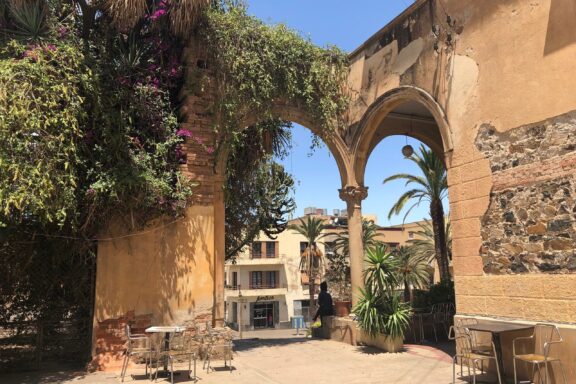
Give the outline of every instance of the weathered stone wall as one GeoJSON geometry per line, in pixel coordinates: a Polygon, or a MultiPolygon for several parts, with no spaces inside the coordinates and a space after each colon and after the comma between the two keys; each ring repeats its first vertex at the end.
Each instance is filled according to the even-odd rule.
{"type": "Polygon", "coordinates": [[[490,198],[490,206],[482,220],[482,246],[481,253],[485,273],[491,274],[540,272],[567,273],[576,272],[576,113],[572,112],[542,122],[521,127],[500,134],[488,125],[484,125],[480,130],[476,140],[477,147],[489,159],[493,175],[493,188],[490,198]]]}

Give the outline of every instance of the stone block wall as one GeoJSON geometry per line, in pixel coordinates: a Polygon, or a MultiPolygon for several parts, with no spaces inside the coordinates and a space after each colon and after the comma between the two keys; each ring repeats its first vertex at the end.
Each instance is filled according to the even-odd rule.
{"type": "Polygon", "coordinates": [[[541,273],[571,273],[576,271],[576,112],[571,112],[542,122],[521,127],[500,134],[487,124],[480,129],[476,142],[478,149],[489,159],[493,175],[493,184],[489,208],[482,220],[482,245],[481,250],[484,272],[488,274],[541,273]]]}

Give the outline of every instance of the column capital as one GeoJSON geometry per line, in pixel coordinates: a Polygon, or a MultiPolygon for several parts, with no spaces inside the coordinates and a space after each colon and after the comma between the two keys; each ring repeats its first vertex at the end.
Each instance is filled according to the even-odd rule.
{"type": "Polygon", "coordinates": [[[355,205],[360,205],[362,200],[364,200],[368,195],[368,187],[352,185],[348,185],[341,189],[339,189],[339,198],[348,203],[351,203],[355,205]]]}

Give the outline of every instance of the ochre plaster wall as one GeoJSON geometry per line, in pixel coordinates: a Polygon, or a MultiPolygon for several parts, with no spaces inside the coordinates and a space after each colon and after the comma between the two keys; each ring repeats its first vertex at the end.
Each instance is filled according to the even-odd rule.
{"type": "MultiPolygon", "coordinates": [[[[482,245],[481,231],[483,218],[489,209],[494,178],[500,176],[492,172],[490,160],[485,153],[479,151],[476,143],[480,127],[489,125],[498,132],[505,132],[562,115],[576,109],[576,77],[573,72],[576,55],[576,35],[571,27],[576,11],[576,4],[570,0],[543,0],[537,1],[509,0],[464,1],[460,0],[445,0],[443,8],[438,1],[419,1],[407,12],[370,39],[353,54],[349,82],[354,92],[355,104],[350,114],[352,122],[359,122],[367,108],[386,92],[403,85],[415,86],[429,93],[441,106],[449,123],[453,148],[445,148],[448,169],[450,209],[453,231],[453,250],[458,312],[496,317],[576,323],[575,303],[568,292],[576,286],[576,274],[514,274],[499,276],[486,273],[480,252],[482,245]],[[439,26],[439,38],[432,33],[433,25],[439,26]],[[451,26],[447,22],[447,14],[451,19],[451,26]]],[[[563,176],[576,174],[575,164],[556,157],[545,167],[563,169],[563,176]]],[[[506,188],[514,187],[522,181],[508,178],[506,188]]],[[[540,163],[536,162],[532,166],[537,169],[540,163]]]]}
{"type": "MultiPolygon", "coordinates": [[[[122,351],[123,324],[129,322],[139,329],[152,325],[186,324],[195,320],[202,321],[211,320],[214,292],[214,238],[214,216],[212,207],[198,205],[188,209],[184,218],[175,222],[168,219],[157,223],[142,232],[128,233],[129,237],[122,238],[112,241],[104,241],[99,244],[98,255],[94,325],[94,363],[101,368],[116,368],[121,363],[122,351]]],[[[127,232],[113,226],[111,233],[118,234],[127,232]]]]}

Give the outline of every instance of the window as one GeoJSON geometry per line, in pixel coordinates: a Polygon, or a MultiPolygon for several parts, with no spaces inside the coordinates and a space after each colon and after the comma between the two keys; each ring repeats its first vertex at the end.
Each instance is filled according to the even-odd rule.
{"type": "Polygon", "coordinates": [[[276,257],[276,253],[277,243],[275,242],[266,242],[266,257],[269,258],[274,258],[276,257]]]}
{"type": "Polygon", "coordinates": [[[278,279],[277,277],[278,271],[267,271],[266,274],[266,284],[267,288],[277,288],[278,286],[278,279]]]}
{"type": "Polygon", "coordinates": [[[255,271],[251,272],[251,284],[250,284],[252,289],[257,289],[262,288],[263,282],[263,276],[262,271],[255,271]]]}
{"type": "Polygon", "coordinates": [[[414,237],[414,233],[413,231],[409,231],[408,234],[409,239],[413,239],[414,237]]]}
{"type": "Polygon", "coordinates": [[[238,274],[235,270],[233,273],[232,271],[232,284],[231,284],[233,289],[237,289],[238,287],[238,274]]]}
{"type": "Polygon", "coordinates": [[[308,242],[300,242],[300,254],[301,254],[305,251],[308,246],[308,242]]]}
{"type": "Polygon", "coordinates": [[[391,251],[397,249],[399,247],[399,243],[386,243],[387,246],[389,251],[391,251]]]}
{"type": "Polygon", "coordinates": [[[332,241],[330,242],[326,242],[325,245],[325,251],[326,255],[332,255],[334,254],[334,250],[335,248],[336,242],[332,241]]]}
{"type": "Polygon", "coordinates": [[[261,258],[262,256],[262,242],[258,241],[256,241],[252,243],[252,258],[261,258]]]}

